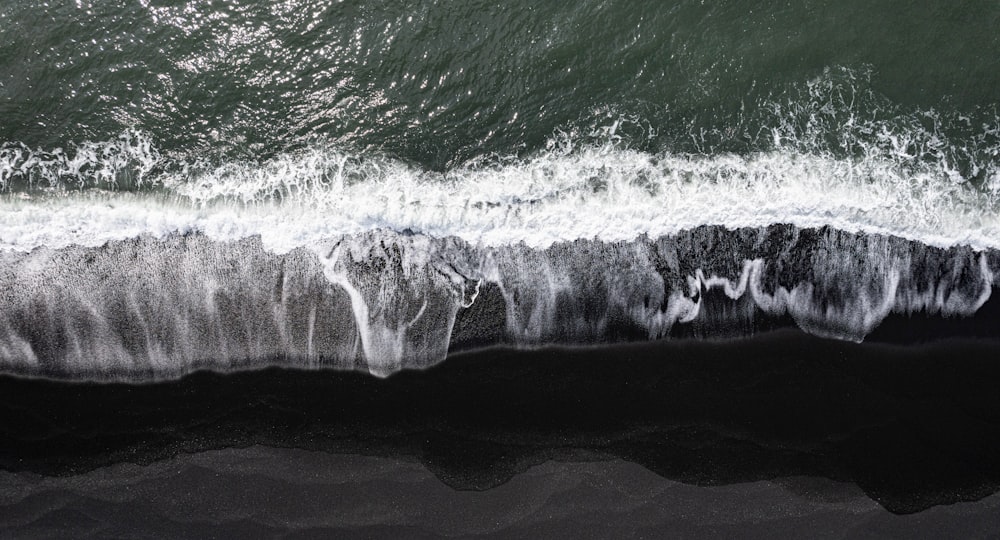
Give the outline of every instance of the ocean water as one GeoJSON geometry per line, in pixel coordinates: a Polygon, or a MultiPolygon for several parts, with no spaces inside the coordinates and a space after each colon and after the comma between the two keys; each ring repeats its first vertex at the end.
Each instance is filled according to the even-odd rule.
{"type": "Polygon", "coordinates": [[[944,246],[997,247],[1000,180],[1000,37],[1000,8],[989,2],[784,2],[581,2],[543,5],[426,1],[415,2],[91,2],[7,5],[0,13],[0,185],[5,215],[0,245],[12,249],[100,243],[144,233],[202,232],[226,240],[261,234],[274,250],[286,251],[320,238],[380,228],[462,238],[475,243],[545,245],[580,238],[630,240],[642,234],[658,236],[701,225],[749,227],[781,223],[893,234],[944,246]]]}
{"type": "Polygon", "coordinates": [[[862,341],[891,313],[970,317],[989,299],[1000,262],[1000,8],[988,2],[581,2],[544,5],[470,2],[82,2],[8,5],[0,8],[0,249],[6,293],[1,298],[0,361],[6,371],[102,379],[174,377],[201,367],[226,369],[296,358],[299,366],[362,368],[380,376],[440,362],[453,349],[473,346],[575,344],[684,336],[733,337],[787,324],[821,336],[862,341]],[[704,300],[712,290],[724,292],[728,304],[704,300]]]}

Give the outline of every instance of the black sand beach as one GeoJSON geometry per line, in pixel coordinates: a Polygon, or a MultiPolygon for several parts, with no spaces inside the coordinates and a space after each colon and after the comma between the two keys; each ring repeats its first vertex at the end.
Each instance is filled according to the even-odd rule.
{"type": "Polygon", "coordinates": [[[910,514],[941,505],[980,500],[1000,490],[1000,410],[998,342],[959,336],[922,344],[849,343],[819,339],[794,330],[781,330],[748,339],[713,342],[662,342],[603,347],[525,351],[495,349],[459,354],[424,372],[402,372],[384,380],[353,372],[270,369],[232,374],[196,373],[177,381],[144,385],[73,383],[5,377],[0,382],[0,468],[9,472],[4,483],[23,482],[69,485],[116,464],[159,467],[209,453],[213,462],[234,464],[243,449],[280,453],[296,449],[317,453],[319,460],[378,458],[395,465],[422,466],[455,492],[495,490],[535,467],[570,468],[640,466],[667,481],[694,486],[731,486],[803,478],[818,485],[851,484],[891,514],[910,514]]]}

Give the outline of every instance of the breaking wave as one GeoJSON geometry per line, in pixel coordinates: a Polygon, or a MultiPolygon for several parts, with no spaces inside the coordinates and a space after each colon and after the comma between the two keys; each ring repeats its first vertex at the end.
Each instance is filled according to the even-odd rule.
{"type": "Polygon", "coordinates": [[[638,119],[605,110],[595,111],[589,123],[555,133],[541,149],[522,155],[480,157],[445,171],[436,171],[373,151],[352,151],[323,140],[254,161],[160,152],[149,134],[130,130],[114,140],[45,151],[11,143],[0,147],[0,187],[3,191],[0,247],[27,250],[40,246],[96,245],[141,234],[203,233],[220,240],[260,235],[269,249],[282,252],[339,234],[354,234],[375,229],[416,232],[437,237],[455,236],[482,246],[525,243],[536,248],[584,237],[614,241],[669,234],[707,224],[739,228],[787,222],[801,227],[833,226],[843,230],[890,234],[939,246],[997,247],[1000,231],[1000,116],[902,110],[871,91],[864,74],[840,69],[776,95],[711,131],[691,126],[675,132],[665,150],[652,150],[640,138],[666,138],[638,119]]]}

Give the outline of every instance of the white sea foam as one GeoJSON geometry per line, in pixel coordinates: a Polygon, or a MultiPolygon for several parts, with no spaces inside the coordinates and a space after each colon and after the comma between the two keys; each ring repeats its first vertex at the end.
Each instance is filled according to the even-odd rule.
{"type": "Polygon", "coordinates": [[[48,151],[35,150],[18,143],[0,144],[0,189],[8,190],[19,187],[33,189],[56,189],[97,187],[120,188],[152,183],[149,174],[162,157],[149,136],[141,132],[128,130],[114,140],[95,142],[88,141],[72,145],[69,149],[58,148],[48,151]]]}
{"type": "MultiPolygon", "coordinates": [[[[128,192],[93,189],[74,191],[53,187],[35,191],[9,190],[0,204],[0,247],[26,251],[38,246],[94,245],[142,234],[157,236],[196,231],[221,240],[260,235],[268,248],[280,253],[330,237],[381,228],[413,231],[439,237],[456,236],[477,245],[503,245],[523,242],[535,248],[582,237],[624,241],[642,235],[659,236],[706,224],[746,228],[786,222],[802,227],[833,226],[843,230],[891,234],[937,246],[969,245],[978,249],[1000,247],[1000,171],[986,170],[984,186],[974,187],[944,162],[894,158],[878,152],[861,158],[841,158],[784,148],[744,155],[651,154],[606,144],[575,147],[566,139],[532,158],[471,163],[446,173],[431,172],[397,160],[353,155],[322,144],[260,163],[229,163],[216,167],[167,167],[171,172],[150,173],[160,158],[153,148],[114,158],[118,164],[135,162],[137,183],[145,182],[158,189],[128,192]]],[[[84,167],[107,181],[123,174],[110,166],[84,167]]],[[[77,170],[79,159],[62,156],[47,167],[77,170]]]]}

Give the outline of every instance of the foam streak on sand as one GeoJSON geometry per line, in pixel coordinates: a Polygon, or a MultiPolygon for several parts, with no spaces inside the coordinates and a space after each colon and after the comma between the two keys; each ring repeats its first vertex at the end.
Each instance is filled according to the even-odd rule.
{"type": "Polygon", "coordinates": [[[696,324],[707,338],[742,335],[768,328],[768,321],[788,317],[805,332],[859,342],[891,312],[970,317],[989,299],[998,269],[997,252],[961,248],[939,249],[893,237],[779,226],[733,230],[708,226],[671,236],[627,242],[578,241],[537,249],[525,245],[477,247],[456,238],[440,239],[378,230],[329,240],[323,245],[275,255],[256,238],[221,242],[199,235],[114,241],[100,247],[39,248],[30,253],[6,251],[0,261],[0,277],[8,286],[0,297],[0,354],[5,372],[75,378],[145,380],[175,377],[199,368],[229,370],[276,364],[310,367],[362,368],[382,377],[404,368],[426,367],[444,359],[450,350],[498,344],[529,346],[560,343],[573,345],[677,336],[680,328],[696,324]],[[731,300],[723,306],[705,300],[716,289],[731,300]]]}

